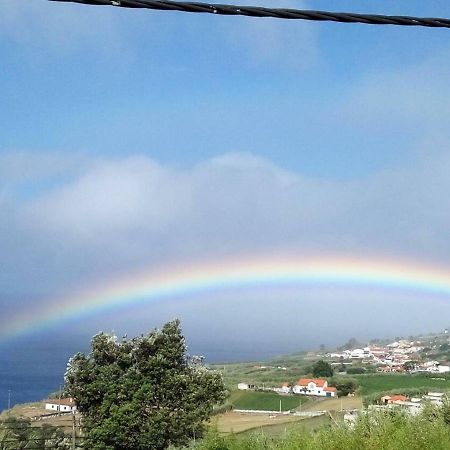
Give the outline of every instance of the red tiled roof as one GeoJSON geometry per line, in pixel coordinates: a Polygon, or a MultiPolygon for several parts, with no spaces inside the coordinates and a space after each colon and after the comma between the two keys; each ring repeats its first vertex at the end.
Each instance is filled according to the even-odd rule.
{"type": "Polygon", "coordinates": [[[74,398],[61,398],[60,400],[58,399],[50,399],[45,402],[49,404],[60,405],[70,406],[72,407],[77,405],[73,399],[74,398]]]}
{"type": "Polygon", "coordinates": [[[323,389],[325,390],[323,391],[330,392],[337,392],[337,391],[336,387],[327,387],[323,389]]]}
{"type": "Polygon", "coordinates": [[[402,395],[395,395],[390,397],[389,401],[393,402],[396,401],[406,401],[408,398],[406,396],[402,395]]]}
{"type": "Polygon", "coordinates": [[[381,398],[384,399],[388,402],[391,403],[397,401],[407,401],[408,399],[406,396],[402,395],[395,395],[391,396],[385,396],[381,398]]]}
{"type": "Polygon", "coordinates": [[[319,379],[303,378],[298,381],[298,385],[302,386],[306,386],[311,382],[315,383],[317,387],[323,387],[327,380],[319,379]]]}

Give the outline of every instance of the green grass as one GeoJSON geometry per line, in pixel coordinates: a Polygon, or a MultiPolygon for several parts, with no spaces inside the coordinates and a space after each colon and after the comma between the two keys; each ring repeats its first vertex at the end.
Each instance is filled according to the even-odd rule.
{"type": "Polygon", "coordinates": [[[372,374],[370,375],[351,375],[352,378],[356,379],[360,387],[359,391],[361,395],[369,395],[389,391],[398,390],[400,394],[403,389],[419,389],[443,391],[450,390],[450,379],[441,380],[442,375],[434,375],[430,376],[425,374],[372,374]]]}
{"type": "Polygon", "coordinates": [[[238,383],[245,382],[252,384],[256,384],[261,387],[264,385],[267,387],[280,387],[283,382],[295,383],[300,378],[306,374],[305,367],[297,366],[290,367],[286,370],[281,370],[274,367],[267,366],[267,369],[260,369],[257,365],[248,363],[244,364],[232,364],[223,366],[212,366],[213,369],[221,373],[227,388],[236,389],[238,383]]]}
{"type": "Polygon", "coordinates": [[[229,389],[236,389],[238,382],[246,382],[260,386],[273,387],[279,387],[284,382],[294,383],[300,378],[308,373],[308,369],[314,361],[305,358],[304,353],[301,354],[279,357],[270,361],[220,364],[214,364],[209,367],[221,373],[225,383],[229,389]],[[280,369],[277,367],[285,367],[287,370],[280,369]]]}
{"type": "Polygon", "coordinates": [[[233,391],[227,401],[232,405],[234,409],[246,409],[255,410],[278,411],[280,407],[280,399],[281,401],[281,409],[284,411],[291,410],[299,407],[300,403],[303,404],[309,400],[309,399],[297,396],[282,396],[276,393],[272,392],[244,391],[233,391]]]}
{"type": "Polygon", "coordinates": [[[288,422],[281,424],[269,425],[252,429],[239,433],[239,437],[247,437],[256,432],[261,432],[270,437],[279,437],[289,433],[311,431],[331,423],[331,418],[327,415],[317,417],[301,419],[295,422],[288,422]]]}

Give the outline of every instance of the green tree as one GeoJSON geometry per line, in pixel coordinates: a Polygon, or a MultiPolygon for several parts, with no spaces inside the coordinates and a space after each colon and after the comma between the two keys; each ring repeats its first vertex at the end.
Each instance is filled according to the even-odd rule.
{"type": "Polygon", "coordinates": [[[356,380],[352,378],[336,378],[338,379],[333,379],[329,381],[329,386],[333,386],[336,387],[338,397],[346,396],[351,393],[353,393],[357,390],[358,386],[358,384],[356,380]]]}
{"type": "Polygon", "coordinates": [[[86,448],[94,450],[129,450],[164,449],[171,445],[184,445],[193,437],[201,436],[205,421],[210,417],[214,405],[225,400],[225,390],[221,376],[201,366],[190,364],[186,352],[186,345],[180,329],[179,320],[166,323],[161,330],[156,330],[145,336],[119,342],[112,336],[102,333],[93,337],[90,354],[77,353],[70,361],[65,379],[65,392],[74,398],[83,417],[83,430],[86,448]]]}
{"type": "Polygon", "coordinates": [[[348,373],[346,374],[362,374],[366,373],[366,369],[363,367],[349,367],[346,372],[348,373]]]}
{"type": "Polygon", "coordinates": [[[31,426],[30,419],[26,419],[9,416],[5,420],[0,422],[0,450],[46,450],[51,449],[68,450],[72,448],[71,443],[71,437],[65,434],[62,429],[46,424],[42,426],[31,426]]]}
{"type": "Polygon", "coordinates": [[[322,360],[318,360],[312,367],[312,373],[314,377],[331,377],[333,374],[333,370],[332,366],[328,363],[322,360]]]}
{"type": "Polygon", "coordinates": [[[418,363],[418,361],[408,361],[403,364],[403,368],[407,371],[411,371],[415,369],[418,363]]]}

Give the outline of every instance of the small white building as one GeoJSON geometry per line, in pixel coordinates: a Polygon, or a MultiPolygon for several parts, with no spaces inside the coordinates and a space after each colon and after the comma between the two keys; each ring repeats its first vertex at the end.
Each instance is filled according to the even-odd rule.
{"type": "Polygon", "coordinates": [[[274,388],[274,391],[281,394],[290,394],[291,392],[291,388],[289,384],[290,383],[284,382],[281,387],[274,388]]]}
{"type": "Polygon", "coordinates": [[[292,389],[295,394],[315,396],[330,397],[337,397],[337,392],[335,387],[328,387],[327,380],[319,379],[311,379],[305,378],[299,380],[297,384],[292,389]]]}
{"type": "Polygon", "coordinates": [[[362,359],[369,358],[373,356],[370,351],[369,347],[367,347],[363,349],[358,348],[351,351],[350,358],[353,359],[362,359]]]}
{"type": "Polygon", "coordinates": [[[55,412],[75,412],[77,409],[76,404],[73,398],[69,397],[71,398],[67,398],[55,399],[47,400],[45,404],[45,409],[48,410],[55,412]]]}
{"type": "Polygon", "coordinates": [[[256,387],[255,385],[242,382],[240,383],[238,383],[238,390],[246,390],[255,389],[256,387]]]}

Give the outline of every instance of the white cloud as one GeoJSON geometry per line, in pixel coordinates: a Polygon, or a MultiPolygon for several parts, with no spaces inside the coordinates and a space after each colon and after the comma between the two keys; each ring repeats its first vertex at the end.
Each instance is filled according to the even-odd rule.
{"type": "Polygon", "coordinates": [[[341,252],[361,255],[379,253],[449,262],[450,242],[447,237],[450,226],[450,202],[447,194],[450,190],[450,152],[442,150],[401,168],[387,170],[365,179],[349,182],[308,178],[281,168],[264,159],[244,154],[230,154],[205,161],[191,168],[179,169],[160,164],[142,155],[118,158],[94,159],[78,173],[24,199],[11,193],[4,198],[2,210],[9,212],[0,219],[4,252],[0,258],[3,266],[13,270],[14,275],[0,282],[5,290],[13,279],[19,289],[32,283],[46,288],[105,276],[109,273],[120,273],[144,266],[178,260],[252,252],[278,251],[341,252]]]}
{"type": "Polygon", "coordinates": [[[180,176],[175,173],[144,157],[139,156],[116,160],[97,160],[91,168],[74,182],[31,203],[27,209],[27,214],[31,216],[41,228],[61,233],[67,233],[75,238],[84,238],[95,241],[98,235],[103,233],[138,232],[143,229],[146,233],[156,232],[170,225],[172,221],[181,219],[183,211],[189,203],[189,190],[184,187],[180,176]]]}

